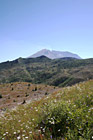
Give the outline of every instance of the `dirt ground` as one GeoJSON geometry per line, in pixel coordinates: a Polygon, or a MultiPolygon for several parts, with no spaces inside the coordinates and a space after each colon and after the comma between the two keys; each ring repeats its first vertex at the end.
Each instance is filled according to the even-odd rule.
{"type": "Polygon", "coordinates": [[[54,92],[59,92],[57,91],[61,89],[60,88],[52,86],[44,85],[37,85],[29,83],[23,82],[15,82],[17,83],[1,84],[0,87],[0,95],[2,95],[2,98],[0,98],[0,112],[6,112],[4,111],[12,109],[14,108],[21,104],[23,104],[36,100],[38,100],[49,94],[53,93],[54,92]]]}

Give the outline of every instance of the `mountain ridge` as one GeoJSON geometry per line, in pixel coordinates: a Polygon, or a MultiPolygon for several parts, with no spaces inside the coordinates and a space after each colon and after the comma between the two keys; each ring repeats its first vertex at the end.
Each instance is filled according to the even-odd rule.
{"type": "Polygon", "coordinates": [[[53,50],[43,49],[39,51],[29,57],[29,58],[33,58],[38,57],[43,55],[51,59],[55,59],[59,58],[70,57],[80,59],[82,58],[78,55],[67,51],[59,51],[53,50]]]}
{"type": "Polygon", "coordinates": [[[50,59],[44,56],[39,56],[41,57],[33,58],[19,58],[13,61],[9,61],[2,63],[0,63],[0,83],[4,83],[19,82],[19,81],[26,82],[31,82],[34,84],[44,84],[58,86],[69,86],[74,84],[77,83],[88,80],[89,79],[93,79],[93,58],[89,59],[82,59],[68,58],[50,59]]]}

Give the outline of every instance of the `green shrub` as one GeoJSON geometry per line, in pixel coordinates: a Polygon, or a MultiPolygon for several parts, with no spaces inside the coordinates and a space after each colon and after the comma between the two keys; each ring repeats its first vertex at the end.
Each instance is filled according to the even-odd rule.
{"type": "Polygon", "coordinates": [[[76,103],[68,103],[62,99],[56,103],[52,101],[43,109],[45,110],[43,114],[43,118],[39,125],[44,129],[46,130],[46,134],[50,134],[47,136],[51,135],[53,139],[57,139],[60,140],[60,137],[63,138],[65,137],[66,138],[69,140],[86,140],[84,139],[90,140],[92,136],[92,122],[90,114],[91,111],[88,111],[92,104],[92,96],[88,96],[88,98],[86,94],[86,96],[80,95],[82,96],[78,96],[80,97],[76,99],[78,100],[74,102],[76,103]],[[81,97],[83,96],[83,98],[81,97]]]}

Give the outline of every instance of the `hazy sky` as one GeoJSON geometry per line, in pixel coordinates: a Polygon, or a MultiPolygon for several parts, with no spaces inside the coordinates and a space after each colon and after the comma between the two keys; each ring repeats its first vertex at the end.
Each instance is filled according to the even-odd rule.
{"type": "Polygon", "coordinates": [[[15,59],[19,57],[27,57],[41,49],[50,49],[62,51],[69,51],[75,53],[76,53],[82,57],[82,58],[86,58],[93,57],[93,0],[0,0],[0,62],[15,59]]]}

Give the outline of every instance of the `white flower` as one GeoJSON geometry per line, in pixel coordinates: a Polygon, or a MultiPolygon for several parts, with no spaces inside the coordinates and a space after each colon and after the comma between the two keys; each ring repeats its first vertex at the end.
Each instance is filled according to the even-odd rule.
{"type": "Polygon", "coordinates": [[[20,130],[17,130],[18,133],[20,133],[20,130]]]}
{"type": "Polygon", "coordinates": [[[5,134],[4,132],[3,136],[7,135],[5,134]]]}
{"type": "Polygon", "coordinates": [[[53,122],[52,120],[51,124],[55,124],[54,120],[53,122]]]}
{"type": "Polygon", "coordinates": [[[55,98],[54,102],[56,103],[57,102],[55,98]]]}
{"type": "Polygon", "coordinates": [[[27,139],[28,139],[28,137],[24,137],[27,139]]]}
{"type": "Polygon", "coordinates": [[[19,136],[18,135],[17,140],[20,140],[22,138],[19,136]]]}
{"type": "Polygon", "coordinates": [[[33,131],[28,132],[31,134],[32,132],[33,131]]]}
{"type": "Polygon", "coordinates": [[[16,132],[13,133],[16,134],[16,132]]]}
{"type": "Polygon", "coordinates": [[[45,132],[45,128],[44,127],[43,132],[45,132]]]}

